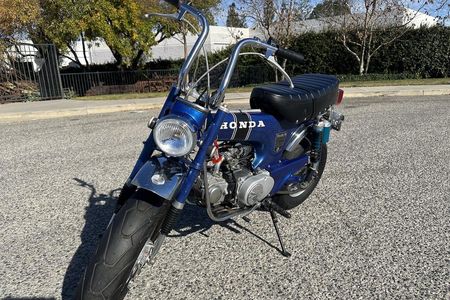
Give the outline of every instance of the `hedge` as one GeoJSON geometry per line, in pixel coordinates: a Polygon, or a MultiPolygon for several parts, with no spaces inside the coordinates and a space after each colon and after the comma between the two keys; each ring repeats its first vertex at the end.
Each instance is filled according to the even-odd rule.
{"type": "MultiPolygon", "coordinates": [[[[333,32],[316,33],[312,32],[306,33],[298,37],[291,49],[304,54],[306,60],[304,64],[298,65],[288,62],[287,67],[288,74],[315,73],[337,74],[344,80],[353,80],[423,78],[437,78],[450,76],[450,27],[435,26],[430,28],[421,28],[408,31],[401,37],[389,45],[379,50],[372,58],[369,70],[369,74],[362,77],[358,76],[358,64],[354,56],[349,53],[337,39],[337,34],[333,32]]],[[[260,58],[253,56],[242,56],[239,61],[237,73],[234,77],[233,86],[245,85],[273,79],[273,71],[262,62],[260,58]]],[[[182,64],[182,60],[158,60],[147,64],[143,69],[178,69],[182,64]]],[[[231,55],[232,46],[209,55],[210,66],[231,55]]],[[[225,65],[214,72],[213,78],[219,77],[224,71],[225,65]]],[[[204,66],[200,66],[199,72],[204,71],[204,66]]],[[[244,51],[255,51],[249,48],[244,51]]]]}
{"type": "Polygon", "coordinates": [[[405,34],[399,39],[387,47],[381,48],[379,53],[373,59],[373,63],[370,71],[377,73],[404,73],[413,74],[418,77],[427,78],[429,77],[434,78],[446,77],[450,76],[450,27],[433,27],[431,28],[422,28],[410,31],[405,34]]]}
{"type": "MultiPolygon", "coordinates": [[[[387,74],[409,74],[413,77],[417,78],[440,77],[446,77],[450,75],[450,27],[445,27],[436,26],[429,28],[421,28],[409,31],[392,43],[382,48],[372,57],[368,73],[387,74]]],[[[304,34],[297,39],[292,49],[300,52],[304,54],[306,61],[304,65],[295,65],[291,66],[291,72],[317,72],[335,74],[358,74],[358,64],[355,57],[346,50],[341,43],[336,40],[337,34],[333,32],[326,32],[322,33],[308,33],[304,34]]]]}

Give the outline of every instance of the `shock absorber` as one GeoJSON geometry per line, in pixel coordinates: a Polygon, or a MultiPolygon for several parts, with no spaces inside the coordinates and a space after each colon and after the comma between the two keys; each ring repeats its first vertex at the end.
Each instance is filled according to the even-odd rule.
{"type": "Polygon", "coordinates": [[[323,144],[325,144],[329,141],[330,135],[331,124],[328,120],[323,120],[317,123],[313,128],[314,135],[312,143],[312,150],[311,161],[314,163],[318,162],[321,158],[322,148],[323,144]]]}
{"type": "Polygon", "coordinates": [[[320,163],[322,148],[324,141],[324,122],[319,122],[313,126],[313,130],[312,147],[310,157],[310,161],[312,165],[310,167],[310,171],[307,176],[305,180],[301,183],[300,187],[304,189],[307,188],[312,179],[316,176],[318,172],[317,167],[319,161],[320,163]]]}
{"type": "Polygon", "coordinates": [[[311,151],[311,162],[314,163],[320,161],[320,156],[322,151],[323,137],[323,128],[324,130],[323,122],[319,122],[318,124],[314,125],[313,130],[312,153],[311,151]]]}
{"type": "Polygon", "coordinates": [[[162,225],[161,230],[161,234],[167,236],[174,227],[175,226],[180,214],[181,214],[182,208],[178,208],[173,206],[171,206],[162,225]]]}

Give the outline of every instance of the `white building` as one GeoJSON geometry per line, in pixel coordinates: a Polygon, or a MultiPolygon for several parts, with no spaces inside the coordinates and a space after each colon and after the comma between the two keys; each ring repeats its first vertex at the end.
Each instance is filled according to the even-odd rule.
{"type": "MultiPolygon", "coordinates": [[[[79,60],[80,60],[81,64],[86,65],[86,60],[91,65],[95,64],[99,65],[101,64],[114,63],[115,59],[110,49],[102,39],[96,39],[95,41],[91,41],[85,42],[85,46],[86,50],[84,54],[82,43],[80,39],[73,44],[73,49],[76,53],[79,60]]],[[[72,59],[63,57],[62,59],[61,66],[66,66],[75,65],[72,59]]],[[[74,60],[74,55],[69,51],[66,55],[74,60]]]]}
{"type": "Polygon", "coordinates": [[[408,24],[408,26],[415,28],[424,27],[432,27],[438,25],[440,21],[439,19],[418,11],[407,8],[406,8],[403,13],[403,24],[409,23],[408,24]]]}
{"type": "MultiPolygon", "coordinates": [[[[238,28],[219,26],[210,26],[210,33],[205,43],[205,48],[208,53],[219,51],[235,43],[240,39],[252,37],[250,28],[238,28]]],[[[161,59],[179,59],[184,58],[184,48],[182,42],[182,38],[181,34],[165,40],[152,48],[151,57],[152,60],[161,59]]],[[[190,34],[187,37],[187,42],[188,50],[191,50],[197,38],[197,36],[190,34]]]]}
{"type": "MultiPolygon", "coordinates": [[[[205,43],[204,47],[208,53],[218,51],[236,43],[239,39],[251,37],[251,29],[245,28],[238,28],[219,26],[210,26],[210,33],[205,43]]],[[[152,48],[147,60],[170,59],[179,59],[184,58],[184,48],[181,35],[177,35],[165,40],[152,48]]],[[[96,41],[86,42],[86,58],[89,64],[100,64],[111,63],[115,60],[109,48],[103,40],[97,39],[96,41]]],[[[78,57],[82,64],[86,64],[83,52],[82,41],[77,41],[74,46],[74,49],[78,57]]],[[[198,37],[192,34],[187,34],[187,42],[188,50],[190,51],[198,37]]],[[[66,66],[70,65],[72,61],[68,58],[64,58],[61,66],[66,66]]],[[[74,58],[70,52],[67,56],[74,58]]]]}
{"type": "MultiPolygon", "coordinates": [[[[372,19],[376,26],[382,27],[393,26],[406,26],[410,28],[429,27],[435,26],[439,24],[439,19],[418,11],[407,8],[401,8],[401,9],[385,14],[379,14],[372,19]]],[[[356,26],[362,24],[364,18],[364,14],[354,14],[350,15],[346,15],[331,17],[321,18],[306,20],[297,23],[296,26],[298,32],[318,32],[333,29],[337,29],[341,26],[345,26],[349,25],[356,26]]]]}
{"type": "MultiPolygon", "coordinates": [[[[208,53],[219,51],[235,43],[240,39],[257,36],[264,39],[264,35],[261,30],[245,28],[236,28],[220,26],[210,26],[210,33],[204,45],[208,53]]],[[[417,28],[421,26],[435,26],[440,21],[436,18],[414,10],[408,9],[402,9],[402,11],[388,15],[381,16],[377,20],[380,26],[393,25],[406,25],[413,28],[417,28]]],[[[184,58],[184,49],[181,35],[177,35],[173,37],[165,40],[152,48],[148,56],[147,61],[155,60],[176,59],[180,59],[184,58]]],[[[318,32],[338,27],[349,21],[349,16],[337,16],[332,18],[323,18],[301,21],[296,24],[297,31],[298,33],[311,31],[318,32]]],[[[95,41],[86,42],[86,58],[89,64],[102,64],[115,62],[115,60],[108,46],[100,38],[95,41]]],[[[77,55],[82,64],[85,64],[85,60],[81,41],[77,41],[74,46],[77,55]]],[[[192,34],[188,34],[187,39],[188,52],[192,48],[198,36],[192,34]]],[[[67,66],[71,64],[71,59],[64,58],[61,66],[67,66]]],[[[363,15],[353,14],[352,18],[358,20],[359,16],[362,21],[363,15]]],[[[73,57],[70,52],[68,56],[73,57]]]]}

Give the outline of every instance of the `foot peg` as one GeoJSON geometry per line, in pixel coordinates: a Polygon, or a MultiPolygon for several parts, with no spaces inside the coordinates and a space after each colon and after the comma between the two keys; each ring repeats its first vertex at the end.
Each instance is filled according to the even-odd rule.
{"type": "Polygon", "coordinates": [[[278,213],[282,216],[289,219],[290,217],[291,219],[291,214],[285,210],[276,203],[271,200],[270,198],[264,202],[263,205],[267,211],[272,211],[272,210],[278,213]]]}
{"type": "Polygon", "coordinates": [[[281,215],[286,218],[291,218],[291,214],[272,201],[273,200],[269,198],[263,203],[263,207],[268,211],[269,211],[276,233],[280,244],[281,250],[281,254],[286,257],[290,257],[291,255],[286,249],[278,227],[278,221],[279,221],[277,216],[276,213],[277,212],[281,215]]]}

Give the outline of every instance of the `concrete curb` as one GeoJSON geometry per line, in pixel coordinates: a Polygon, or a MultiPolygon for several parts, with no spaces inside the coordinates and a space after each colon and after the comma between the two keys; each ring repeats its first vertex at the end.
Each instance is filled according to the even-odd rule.
{"type": "MultiPolygon", "coordinates": [[[[383,91],[366,93],[364,92],[355,92],[344,94],[344,98],[356,98],[375,97],[390,96],[388,97],[398,96],[402,97],[407,96],[433,96],[446,95],[450,95],[450,88],[448,89],[425,90],[410,90],[412,91],[407,90],[403,91],[403,90],[384,92],[383,91]]],[[[345,87],[344,90],[345,92],[345,87]]]]}
{"type": "Polygon", "coordinates": [[[29,120],[34,120],[49,119],[66,117],[85,116],[98,114],[102,114],[120,112],[134,111],[145,110],[157,109],[161,107],[161,103],[157,103],[139,104],[133,103],[128,105],[118,105],[95,107],[85,107],[72,109],[52,110],[47,111],[29,112],[18,113],[0,114],[0,122],[22,121],[29,120]]]}
{"type": "MultiPolygon", "coordinates": [[[[11,122],[17,122],[31,120],[37,120],[58,118],[67,117],[85,116],[99,114],[134,111],[157,109],[161,108],[164,98],[152,99],[152,103],[146,103],[145,99],[138,101],[134,101],[130,103],[122,103],[118,104],[115,100],[109,100],[112,102],[105,105],[98,105],[93,102],[82,103],[82,107],[58,108],[46,110],[11,112],[13,113],[2,113],[0,109],[0,123],[11,122]]],[[[401,87],[394,91],[395,87],[389,87],[389,90],[383,91],[383,86],[376,91],[365,91],[366,88],[347,88],[344,98],[358,98],[388,96],[425,96],[450,95],[450,88],[439,86],[439,88],[415,89],[401,89],[401,87]]],[[[226,104],[247,104],[249,101],[250,93],[235,93],[229,95],[226,99],[226,104]]]]}

